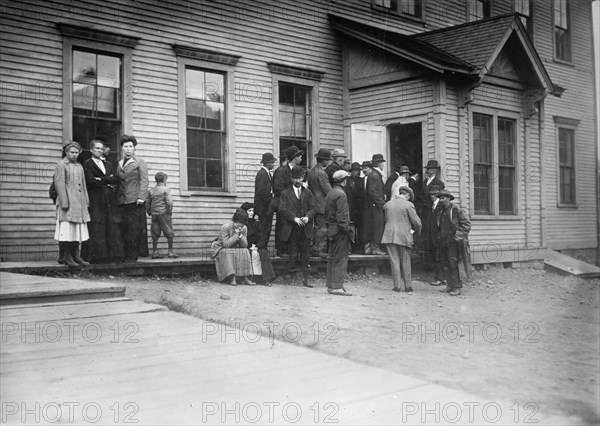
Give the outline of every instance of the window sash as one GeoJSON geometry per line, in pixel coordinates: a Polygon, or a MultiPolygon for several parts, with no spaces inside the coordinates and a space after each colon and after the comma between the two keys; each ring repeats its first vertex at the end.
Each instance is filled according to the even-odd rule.
{"type": "Polygon", "coordinates": [[[294,145],[303,151],[302,165],[306,167],[308,159],[308,153],[312,144],[313,111],[312,110],[312,87],[305,86],[284,82],[279,82],[279,104],[278,108],[279,118],[279,150],[281,154],[291,146],[294,145]]]}
{"type": "Polygon", "coordinates": [[[468,6],[468,13],[469,21],[474,21],[483,19],[491,17],[491,6],[489,0],[468,0],[467,4],[468,6]]]}
{"type": "Polygon", "coordinates": [[[407,15],[421,19],[423,18],[424,4],[424,0],[373,0],[373,5],[379,7],[384,8],[399,14],[403,15],[407,15]]]}
{"type": "Polygon", "coordinates": [[[574,129],[558,127],[559,151],[560,204],[576,204],[575,166],[575,162],[574,158],[575,154],[575,133],[574,129]]]}

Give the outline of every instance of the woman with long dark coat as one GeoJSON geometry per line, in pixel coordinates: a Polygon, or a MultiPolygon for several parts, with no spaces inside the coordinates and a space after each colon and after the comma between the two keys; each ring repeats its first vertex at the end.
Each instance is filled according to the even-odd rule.
{"type": "Polygon", "coordinates": [[[95,139],[91,142],[89,148],[93,157],[85,161],[83,165],[89,198],[89,206],[90,220],[88,227],[90,238],[85,245],[84,256],[90,263],[108,263],[121,260],[123,256],[123,251],[119,227],[121,219],[116,196],[116,190],[118,186],[119,180],[112,164],[103,158],[103,141],[95,139]]]}
{"type": "Polygon", "coordinates": [[[138,257],[148,257],[148,245],[146,215],[144,205],[148,188],[148,177],[147,166],[144,160],[134,155],[137,142],[135,136],[123,135],[121,142],[123,157],[119,162],[117,170],[119,181],[117,197],[122,220],[121,225],[121,232],[125,262],[136,262],[138,257]]]}

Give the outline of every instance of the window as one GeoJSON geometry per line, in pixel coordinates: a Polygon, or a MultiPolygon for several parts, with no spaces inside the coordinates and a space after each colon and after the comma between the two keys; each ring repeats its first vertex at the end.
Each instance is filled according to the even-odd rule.
{"type": "Polygon", "coordinates": [[[293,145],[297,146],[303,153],[302,165],[306,166],[312,142],[312,113],[311,88],[280,82],[279,87],[279,146],[280,154],[293,145]]]}
{"type": "Polygon", "coordinates": [[[235,132],[233,115],[230,111],[235,100],[234,79],[234,69],[240,57],[223,53],[176,44],[171,47],[177,56],[178,70],[179,131],[180,187],[184,196],[208,194],[223,196],[234,196],[236,189],[235,132]]]}
{"type": "Polygon", "coordinates": [[[474,213],[482,215],[517,215],[516,206],[517,192],[516,149],[516,134],[517,120],[484,114],[474,113],[472,118],[473,150],[474,161],[473,174],[474,202],[474,213]]]}
{"type": "Polygon", "coordinates": [[[61,23],[56,25],[63,36],[63,140],[77,140],[85,150],[95,136],[102,136],[111,149],[109,161],[115,164],[118,159],[120,135],[131,132],[132,103],[135,102],[136,88],[131,79],[131,53],[139,39],[135,37],[61,23]]]}
{"type": "Polygon", "coordinates": [[[491,17],[491,0],[467,0],[467,13],[469,22],[483,19],[491,17]]]}
{"type": "Polygon", "coordinates": [[[87,144],[96,136],[102,135],[111,149],[110,161],[114,164],[117,159],[119,137],[122,133],[122,95],[123,91],[122,80],[122,56],[103,52],[90,51],[77,48],[73,48],[72,56],[72,139],[79,142],[87,149],[87,144]]]}
{"type": "Polygon", "coordinates": [[[532,22],[532,9],[531,0],[514,0],[514,12],[518,14],[524,27],[526,28],[530,36],[532,36],[533,25],[532,22]]]}
{"type": "Polygon", "coordinates": [[[392,12],[400,14],[402,16],[406,16],[416,18],[422,20],[424,19],[424,4],[425,0],[373,0],[373,6],[377,8],[388,10],[392,12]]]}
{"type": "Polygon", "coordinates": [[[224,172],[225,168],[224,159],[226,137],[225,130],[225,101],[224,94],[226,90],[224,74],[186,66],[185,74],[186,143],[187,159],[187,177],[188,187],[201,189],[210,188],[224,189],[224,172]]]}
{"type": "Polygon", "coordinates": [[[558,127],[559,160],[559,196],[560,204],[576,204],[575,163],[574,159],[575,153],[575,130],[571,128],[558,127]]]}
{"type": "Polygon", "coordinates": [[[568,0],[554,0],[554,38],[555,58],[559,60],[570,62],[572,61],[570,26],[570,13],[568,0]]]}

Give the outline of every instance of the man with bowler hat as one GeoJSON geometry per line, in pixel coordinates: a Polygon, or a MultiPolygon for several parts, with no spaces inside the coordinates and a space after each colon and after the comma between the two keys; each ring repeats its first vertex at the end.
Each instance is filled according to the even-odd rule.
{"type": "Polygon", "coordinates": [[[339,170],[343,170],[344,159],[348,158],[343,149],[334,149],[332,155],[333,161],[325,170],[329,178],[331,185],[333,185],[333,174],[339,170]]]}
{"type": "MultiPolygon", "coordinates": [[[[399,188],[405,186],[411,187],[409,182],[410,176],[410,169],[406,166],[402,166],[397,169],[398,177],[394,182],[391,187],[390,196],[390,200],[399,195],[399,188]]],[[[414,196],[413,198],[413,204],[414,202],[414,196]]],[[[414,194],[414,189],[413,192],[414,194]]]]}
{"type": "MultiPolygon", "coordinates": [[[[291,169],[295,166],[300,164],[302,160],[302,151],[294,145],[292,145],[285,151],[288,164],[285,166],[281,166],[281,172],[274,176],[274,195],[279,198],[282,192],[292,186],[291,178],[290,177],[291,169]]],[[[282,223],[278,215],[276,218],[275,248],[276,247],[277,256],[282,257],[287,257],[285,244],[281,239],[281,229],[282,223]]]]}
{"type": "Polygon", "coordinates": [[[325,198],[327,194],[331,189],[330,181],[325,170],[332,161],[331,153],[329,149],[321,148],[315,156],[318,163],[308,172],[308,186],[314,197],[315,206],[314,235],[313,245],[311,248],[311,254],[314,256],[327,257],[327,229],[325,225],[325,216],[324,212],[325,206],[325,198]]]}
{"type": "Polygon", "coordinates": [[[280,203],[278,213],[282,221],[281,236],[282,241],[287,241],[287,251],[290,257],[291,263],[302,272],[302,279],[304,287],[313,287],[308,281],[310,248],[309,250],[310,239],[313,237],[313,219],[315,215],[315,206],[313,194],[310,189],[305,188],[302,184],[304,177],[304,169],[300,166],[294,166],[290,174],[290,178],[292,182],[292,186],[281,193],[280,203]]]}
{"type": "Polygon", "coordinates": [[[384,185],[382,176],[384,159],[383,154],[373,154],[371,162],[372,166],[372,170],[368,177],[366,185],[365,201],[365,205],[363,213],[363,223],[365,240],[365,254],[382,255],[388,254],[381,249],[380,245],[385,225],[385,216],[383,208],[385,203],[384,196],[384,185]]]}
{"type": "Polygon", "coordinates": [[[261,162],[262,166],[257,173],[255,180],[254,205],[255,214],[259,216],[259,236],[257,245],[258,249],[267,247],[270,236],[272,226],[273,214],[271,207],[273,196],[273,177],[271,173],[274,167],[275,159],[272,153],[268,152],[263,154],[261,162]]]}
{"type": "Polygon", "coordinates": [[[445,188],[445,183],[441,180],[440,175],[441,169],[438,160],[430,159],[425,167],[426,171],[420,196],[418,196],[417,210],[422,216],[422,210],[431,209],[432,202],[429,196],[428,197],[430,185],[437,185],[441,191],[445,188]]]}
{"type": "Polygon", "coordinates": [[[439,291],[448,293],[452,296],[457,296],[461,294],[462,284],[459,272],[459,242],[467,238],[471,228],[471,224],[469,219],[462,209],[450,202],[455,198],[448,190],[441,190],[438,194],[440,209],[436,217],[436,222],[438,227],[441,265],[442,269],[442,273],[447,282],[447,286],[439,291]]]}
{"type": "Polygon", "coordinates": [[[398,191],[398,195],[394,197],[384,205],[385,219],[385,227],[382,239],[382,244],[384,244],[389,254],[391,270],[393,279],[393,291],[400,292],[403,286],[408,293],[413,291],[411,283],[411,266],[410,251],[414,243],[413,232],[417,238],[421,231],[422,225],[412,202],[414,199],[414,192],[407,186],[401,186],[398,191]]]}

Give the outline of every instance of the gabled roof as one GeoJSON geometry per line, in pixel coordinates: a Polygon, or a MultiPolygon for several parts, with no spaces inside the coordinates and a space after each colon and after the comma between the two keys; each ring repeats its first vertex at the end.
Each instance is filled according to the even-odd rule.
{"type": "Polygon", "coordinates": [[[562,88],[554,86],[542,62],[518,16],[513,14],[500,16],[409,36],[393,31],[330,14],[331,25],[337,30],[401,57],[407,59],[439,73],[448,72],[470,76],[480,81],[487,74],[512,35],[516,36],[517,41],[528,60],[538,83],[548,92],[560,95],[562,88]]]}

